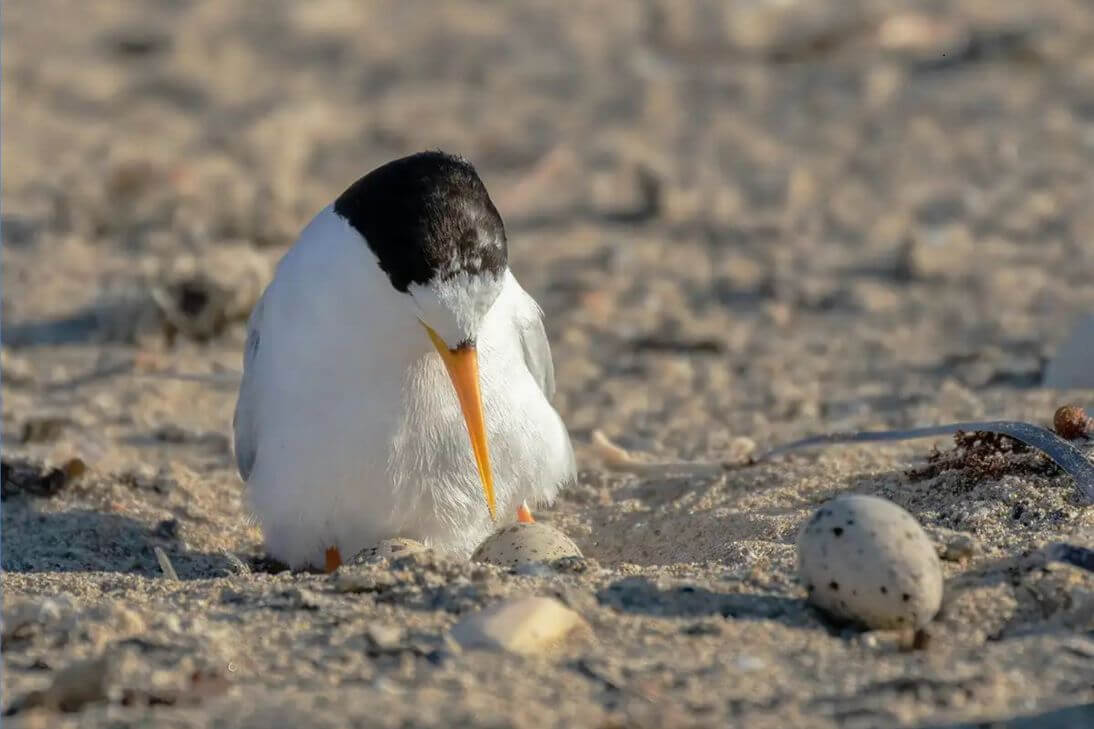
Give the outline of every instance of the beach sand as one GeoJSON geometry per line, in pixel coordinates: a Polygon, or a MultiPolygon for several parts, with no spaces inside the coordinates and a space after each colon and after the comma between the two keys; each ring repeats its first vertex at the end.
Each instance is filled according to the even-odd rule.
{"type": "Polygon", "coordinates": [[[184,727],[837,727],[939,726],[1038,715],[1036,727],[1092,725],[1092,715],[1047,713],[1094,701],[1094,573],[1046,560],[1044,547],[1058,541],[1094,548],[1094,516],[1069,477],[1028,458],[1002,457],[998,470],[923,473],[933,449],[951,450],[949,438],[819,449],[745,467],[747,455],[816,432],[1003,418],[1046,424],[1066,401],[1094,407],[1094,392],[1041,389],[1043,370],[1074,321],[1094,310],[1094,9],[1082,2],[941,1],[924,17],[912,2],[528,2],[66,2],[6,3],[3,15],[3,705],[9,727],[184,727]],[[475,162],[507,225],[513,271],[544,308],[558,376],[557,405],[574,438],[580,481],[536,517],[570,534],[587,558],[556,570],[511,571],[426,553],[346,567],[334,576],[288,573],[265,561],[231,452],[232,372],[240,369],[245,312],[304,223],[356,178],[386,160],[437,146],[475,162]],[[905,651],[896,636],[836,625],[809,607],[796,576],[794,539],[816,506],[842,492],[882,495],[909,510],[945,550],[945,601],[923,647],[905,651]],[[553,595],[585,618],[593,636],[538,655],[460,649],[449,632],[458,621],[507,597],[553,595]],[[607,469],[590,443],[596,429],[648,459],[731,461],[722,475],[635,476],[607,469]],[[227,373],[221,385],[150,377],[162,372],[227,373]],[[178,575],[165,578],[157,547],[178,575]]]}

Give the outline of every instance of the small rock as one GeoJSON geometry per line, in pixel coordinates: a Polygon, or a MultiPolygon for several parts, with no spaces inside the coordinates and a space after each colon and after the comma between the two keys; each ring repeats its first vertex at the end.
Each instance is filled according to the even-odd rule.
{"type": "Polygon", "coordinates": [[[939,225],[916,228],[900,250],[897,265],[897,277],[915,280],[952,280],[964,275],[975,260],[975,242],[969,229],[960,223],[955,222],[939,225]]]}
{"type": "Polygon", "coordinates": [[[799,574],[813,604],[835,617],[855,621],[873,629],[922,628],[936,615],[941,605],[943,584],[940,561],[934,547],[921,526],[904,509],[884,499],[861,495],[851,495],[837,498],[823,505],[803,527],[797,542],[799,574]]]}
{"type": "Polygon", "coordinates": [[[730,463],[742,463],[747,461],[757,449],[755,441],[747,437],[741,436],[735,438],[730,442],[726,459],[725,460],[730,463]]]}
{"type": "Polygon", "coordinates": [[[402,629],[396,626],[379,624],[372,624],[366,630],[366,636],[372,648],[377,651],[382,652],[389,652],[398,649],[402,644],[404,637],[404,633],[402,629]]]}
{"type": "Polygon", "coordinates": [[[880,24],[877,33],[877,42],[880,48],[887,52],[914,60],[935,58],[959,52],[969,41],[967,29],[954,22],[917,13],[904,13],[889,17],[880,24]]]}
{"type": "Polygon", "coordinates": [[[576,544],[560,531],[546,524],[536,523],[519,523],[508,526],[488,537],[476,550],[472,556],[472,561],[490,563],[505,567],[515,567],[532,563],[550,563],[566,558],[583,556],[576,544]]]}
{"type": "Polygon", "coordinates": [[[736,656],[733,660],[733,664],[735,669],[743,673],[751,673],[763,670],[767,667],[767,662],[756,656],[743,654],[736,656]]]}
{"type": "Polygon", "coordinates": [[[452,630],[452,636],[463,649],[501,650],[526,655],[549,653],[560,647],[568,638],[577,634],[591,635],[591,627],[580,615],[553,598],[539,597],[527,597],[507,601],[464,618],[452,630]]]}
{"type": "Polygon", "coordinates": [[[354,565],[372,564],[381,560],[423,552],[427,549],[423,543],[409,538],[394,538],[383,540],[378,544],[360,551],[350,559],[349,564],[354,565]]]}
{"type": "Polygon", "coordinates": [[[80,457],[74,457],[69,459],[62,465],[61,469],[67,479],[71,481],[79,480],[88,470],[87,464],[80,457]]]}
{"type": "Polygon", "coordinates": [[[978,544],[975,538],[970,535],[964,534],[959,534],[946,541],[940,557],[947,561],[958,562],[972,557],[978,548],[978,544]]]}
{"type": "Polygon", "coordinates": [[[393,575],[387,572],[371,573],[358,570],[341,568],[331,575],[334,581],[334,588],[337,592],[348,593],[382,592],[395,585],[396,581],[393,575]]]}
{"type": "Polygon", "coordinates": [[[869,630],[858,635],[855,641],[861,646],[868,649],[874,649],[880,644],[876,633],[869,630]]]}
{"type": "Polygon", "coordinates": [[[1094,420],[1087,416],[1086,412],[1081,406],[1074,404],[1068,404],[1059,408],[1054,415],[1054,429],[1063,439],[1072,440],[1088,437],[1094,432],[1094,420]]]}
{"type": "Polygon", "coordinates": [[[20,385],[27,384],[33,381],[35,373],[34,368],[26,358],[14,354],[5,349],[0,350],[0,370],[3,374],[3,380],[5,384],[15,384],[20,385]]]}
{"type": "Polygon", "coordinates": [[[939,557],[945,561],[958,562],[972,557],[979,549],[979,543],[973,535],[967,533],[939,527],[935,527],[924,530],[935,546],[935,550],[939,557]]]}

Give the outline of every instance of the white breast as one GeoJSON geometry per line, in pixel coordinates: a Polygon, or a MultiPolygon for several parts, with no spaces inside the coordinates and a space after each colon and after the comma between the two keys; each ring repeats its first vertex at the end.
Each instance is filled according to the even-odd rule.
{"type": "MultiPolygon", "coordinates": [[[[270,555],[294,566],[322,566],[324,550],[335,545],[346,557],[387,537],[411,537],[443,550],[469,553],[492,529],[459,406],[443,365],[411,308],[391,286],[366,245],[348,231],[346,223],[327,208],[315,218],[283,260],[251,323],[258,331],[257,353],[248,361],[238,409],[237,444],[253,447],[254,461],[247,483],[251,506],[261,522],[270,555]]],[[[574,477],[573,455],[566,430],[526,364],[521,334],[540,311],[508,271],[502,292],[484,320],[478,339],[481,385],[500,520],[511,521],[520,502],[541,503],[552,499],[560,486],[574,477]]]]}

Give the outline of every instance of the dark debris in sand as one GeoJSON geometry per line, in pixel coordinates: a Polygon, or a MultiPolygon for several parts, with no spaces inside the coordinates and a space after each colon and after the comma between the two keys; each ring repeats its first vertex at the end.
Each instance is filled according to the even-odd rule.
{"type": "Polygon", "coordinates": [[[988,480],[997,480],[1008,474],[1040,476],[1054,476],[1060,471],[1059,467],[1043,453],[1007,435],[992,432],[976,431],[971,433],[959,432],[953,436],[955,448],[944,452],[934,448],[928,456],[926,465],[908,470],[907,477],[913,480],[928,480],[946,472],[957,471],[969,485],[988,480]]]}

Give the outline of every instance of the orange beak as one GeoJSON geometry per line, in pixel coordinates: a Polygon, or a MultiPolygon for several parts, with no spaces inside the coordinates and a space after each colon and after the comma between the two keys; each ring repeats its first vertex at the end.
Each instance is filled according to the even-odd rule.
{"type": "Polygon", "coordinates": [[[479,383],[479,376],[476,350],[473,346],[463,347],[452,351],[431,327],[425,326],[429,335],[444,363],[457,395],[468,431],[473,452],[491,519],[496,521],[495,497],[479,383]]]}

